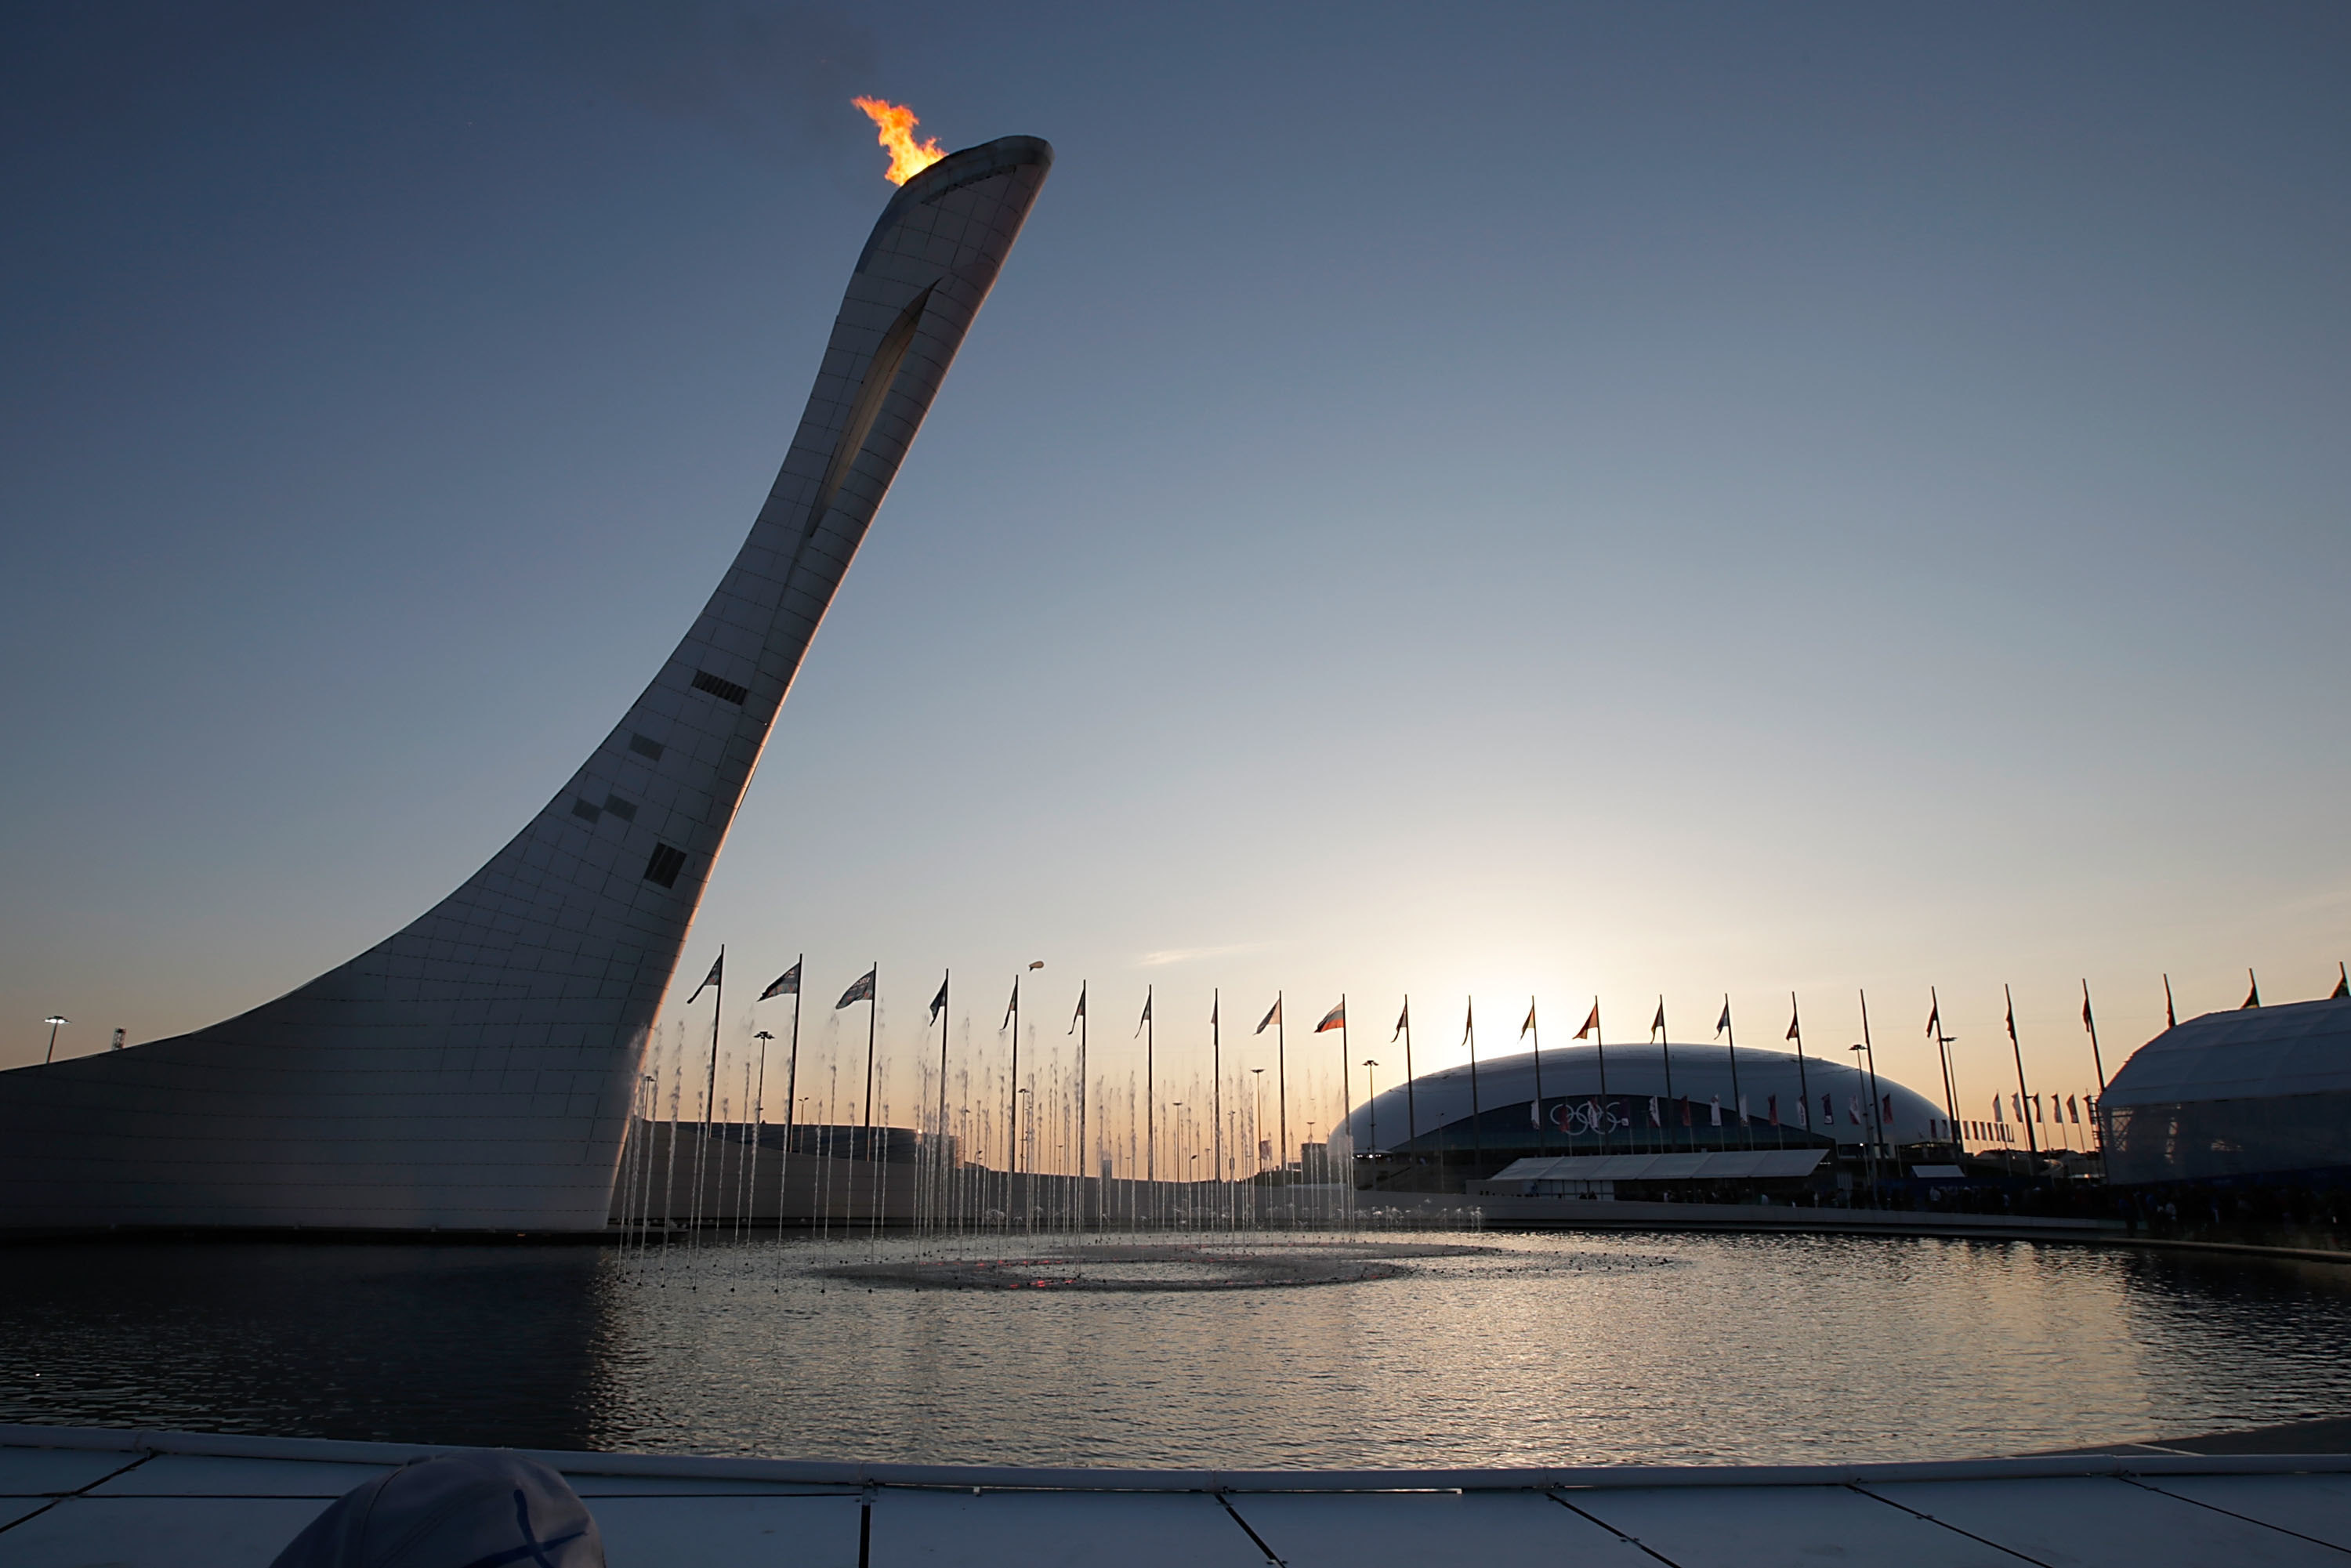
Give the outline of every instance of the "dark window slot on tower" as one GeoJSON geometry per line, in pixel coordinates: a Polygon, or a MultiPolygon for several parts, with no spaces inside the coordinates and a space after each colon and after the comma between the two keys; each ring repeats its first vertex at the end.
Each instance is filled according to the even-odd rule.
{"type": "Polygon", "coordinates": [[[684,852],[664,843],[657,843],[651,855],[644,874],[644,879],[664,887],[673,887],[686,861],[684,852]]]}
{"type": "Polygon", "coordinates": [[[607,795],[601,810],[611,812],[624,821],[633,821],[637,813],[637,809],[635,805],[615,795],[607,795]]]}
{"type": "Polygon", "coordinates": [[[572,814],[591,823],[597,821],[602,813],[599,808],[583,799],[576,799],[572,807],[572,814]]]}
{"type": "Polygon", "coordinates": [[[655,761],[660,760],[664,751],[664,745],[641,734],[632,733],[629,743],[629,750],[655,761]]]}
{"type": "Polygon", "coordinates": [[[694,687],[738,706],[745,705],[749,694],[747,688],[702,670],[696,670],[691,683],[694,687]]]}

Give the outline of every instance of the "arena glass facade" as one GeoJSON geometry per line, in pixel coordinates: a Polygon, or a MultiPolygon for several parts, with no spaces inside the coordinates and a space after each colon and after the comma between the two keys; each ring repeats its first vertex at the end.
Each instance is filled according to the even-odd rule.
{"type": "Polygon", "coordinates": [[[1890,1147],[1947,1142],[1951,1125],[1944,1106],[1878,1073],[1873,1091],[1868,1073],[1846,1061],[1770,1050],[1655,1043],[1522,1051],[1478,1062],[1474,1072],[1466,1061],[1386,1089],[1352,1111],[1347,1126],[1359,1155],[1445,1161],[1490,1172],[1520,1158],[1648,1152],[1865,1147],[1873,1140],[1890,1147]]]}
{"type": "Polygon", "coordinates": [[[2335,1186],[2351,1185],[2351,998],[2203,1014],[2169,1029],[2134,1053],[2110,1082],[2099,1106],[2109,1183],[2131,1185],[2253,1178],[2335,1186]]]}

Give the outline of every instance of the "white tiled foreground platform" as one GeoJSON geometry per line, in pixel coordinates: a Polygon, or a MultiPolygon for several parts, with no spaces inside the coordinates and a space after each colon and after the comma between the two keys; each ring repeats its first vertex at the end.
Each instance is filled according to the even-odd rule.
{"type": "MultiPolygon", "coordinates": [[[[598,1519],[613,1568],[892,1567],[918,1563],[1056,1565],[1418,1568],[1455,1562],[1749,1568],[1842,1562],[1925,1568],[1981,1564],[2340,1564],[2351,1558],[2351,1456],[2077,1456],[1917,1464],[1402,1472],[1053,1471],[542,1452],[569,1477],[598,1519]]],[[[388,1466],[432,1450],[397,1445],[0,1426],[0,1568],[261,1568],[326,1502],[388,1466]]]]}

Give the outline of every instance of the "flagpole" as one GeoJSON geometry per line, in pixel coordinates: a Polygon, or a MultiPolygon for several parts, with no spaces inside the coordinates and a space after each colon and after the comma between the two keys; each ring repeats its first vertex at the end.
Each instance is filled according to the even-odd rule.
{"type": "Polygon", "coordinates": [[[1956,1075],[1949,1047],[1954,1040],[1938,1025],[1938,1040],[1946,1084],[1947,1115],[1949,1120],[1947,1129],[1956,1159],[1964,1160],[1966,1151],[1959,1136],[1959,1119],[1957,1113],[1956,1075]]]}
{"type": "MultiPolygon", "coordinates": [[[[1608,1092],[1606,1081],[1604,1031],[1599,1024],[1600,1009],[1599,998],[1595,995],[1592,1015],[1599,1083],[1601,1114],[1605,1115],[1608,1100],[1608,1092]]],[[[1599,1132],[1602,1154],[1607,1153],[1607,1135],[1604,1126],[1595,1121],[1595,1131],[1599,1132]]]]}
{"type": "Polygon", "coordinates": [[[1008,1232],[1011,1223],[1010,1210],[1016,1201],[1019,1145],[1019,1092],[1018,1062],[1019,1050],[1019,990],[1020,977],[1017,972],[1008,1014],[1011,1026],[1011,1047],[1009,1092],[1006,1223],[1008,1232]]]}
{"type": "Polygon", "coordinates": [[[1878,1144],[1883,1141],[1884,1131],[1877,1080],[1875,1073],[1874,1049],[1866,1009],[1865,989],[1857,988],[1864,1035],[1864,1050],[1866,1061],[1870,1100],[1870,1120],[1865,1126],[1865,1132],[1873,1134],[1869,1151],[1873,1207],[1877,1199],[1877,1182],[1876,1175],[1878,1158],[1878,1144]]]}
{"type": "MultiPolygon", "coordinates": [[[[796,1124],[797,1054],[799,1032],[802,982],[796,978],[793,992],[794,1007],[788,1071],[786,1136],[778,1176],[778,1239],[782,1239],[789,1165],[796,1124]]],[[[804,953],[796,961],[794,967],[798,972],[804,962],[804,953]]]]}
{"type": "Polygon", "coordinates": [[[1155,988],[1147,984],[1145,1019],[1146,1058],[1144,1078],[1145,1109],[1145,1183],[1156,1207],[1156,1195],[1151,1186],[1155,1180],[1155,1024],[1151,1005],[1155,988]]]}
{"type": "MultiPolygon", "coordinates": [[[[2093,1048],[2094,1062],[2099,1086],[2099,1104],[2102,1105],[2106,1087],[2106,1078],[2103,1069],[2102,1055],[2085,977],[2083,981],[2084,1001],[2084,1020],[2093,1048]]],[[[2104,1141],[2104,1124],[2100,1113],[2094,1108],[2091,1120],[2092,1135],[2103,1161],[2104,1141]]]]}
{"type": "Polygon", "coordinates": [[[2012,991],[2004,984],[2003,990],[2007,1007],[2007,1028],[2011,1037],[2019,1088],[2018,1112],[2026,1130],[2029,1155],[2034,1156],[2034,1176],[2037,1179],[2037,1138],[2032,1126],[2032,1106],[2021,1054],[2021,1042],[2018,1038],[2013,1013],[2012,991]]]}
{"type": "MultiPolygon", "coordinates": [[[[1221,1103],[1220,989],[1212,988],[1212,1095],[1215,1123],[1215,1160],[1217,1181],[1221,1184],[1228,1182],[1223,1146],[1223,1127],[1221,1103]]],[[[1228,1186],[1228,1199],[1231,1196],[1228,1186]]]]}
{"type": "Polygon", "coordinates": [[[1723,1031],[1728,1040],[1729,1060],[1733,1089],[1734,1108],[1745,1134],[1748,1146],[1751,1149],[1753,1144],[1751,1127],[1740,1085],[1736,1061],[1735,1026],[1732,1020],[1728,995],[1724,994],[1723,1031]]]}
{"type": "MultiPolygon", "coordinates": [[[[1416,1089],[1414,1074],[1408,993],[1404,999],[1401,1027],[1405,1043],[1407,1104],[1407,1139],[1406,1147],[1410,1158],[1416,1165],[1419,1155],[1413,1148],[1417,1137],[1416,1089]]],[[[1442,1188],[1442,1153],[1440,1145],[1440,1192],[1442,1188]]]]}
{"type": "Polygon", "coordinates": [[[1482,1166],[1482,1135],[1479,1122],[1481,1112],[1474,1030],[1474,995],[1468,998],[1465,1019],[1465,1040],[1469,1054],[1470,1083],[1472,1104],[1471,1124],[1473,1143],[1473,1160],[1470,1176],[1465,1179],[1465,1195],[1467,1180],[1477,1179],[1475,1172],[1482,1166]]]}
{"type": "Polygon", "coordinates": [[[2106,1088],[2106,1077],[2103,1070],[2102,1056],[2089,993],[2085,977],[2083,981],[2084,1001],[2084,1020],[2093,1047],[2094,1061],[2102,1099],[2106,1088]]]}
{"type": "Polygon", "coordinates": [[[1536,998],[1531,996],[1528,1030],[1532,1040],[1535,1099],[1535,1118],[1538,1135],[1537,1155],[1547,1154],[1547,1124],[1542,1106],[1539,1020],[1536,998]]]}
{"type": "Polygon", "coordinates": [[[952,968],[940,968],[938,975],[938,1228],[947,1230],[947,1210],[955,1198],[955,1163],[947,1155],[947,1031],[956,1026],[947,1009],[947,981],[956,977],[952,968]]]}
{"type": "MultiPolygon", "coordinates": [[[[1278,1054],[1278,1114],[1280,1145],[1277,1152],[1277,1173],[1284,1176],[1283,1186],[1289,1185],[1286,1178],[1288,1142],[1287,1132],[1286,1053],[1286,1019],[1282,1007],[1284,993],[1278,988],[1276,1015],[1278,1054]]],[[[1291,1218],[1294,1226],[1296,1217],[1293,1193],[1291,1207],[1291,1218]]]]}
{"type": "MultiPolygon", "coordinates": [[[[1660,993],[1656,1019],[1656,1031],[1660,1044],[1667,1103],[1669,1112],[1673,1109],[1675,1098],[1671,1083],[1669,1030],[1666,1022],[1666,1006],[1664,998],[1660,993]]],[[[1666,1138],[1660,1142],[1670,1145],[1670,1125],[1667,1125],[1666,1138]]],[[[1695,1147],[1695,1130],[1692,1126],[1692,1146],[1695,1147]]]]}
{"type": "MultiPolygon", "coordinates": [[[[1346,1008],[1346,995],[1343,991],[1341,1000],[1342,1066],[1342,1096],[1339,1125],[1349,1133],[1348,1157],[1343,1191],[1350,1196],[1353,1191],[1352,1099],[1346,1008]]],[[[1331,1164],[1332,1148],[1326,1146],[1326,1174],[1331,1164]]]]}
{"type": "Polygon", "coordinates": [[[715,1109],[715,1086],[720,1041],[720,1029],[723,1017],[724,977],[723,966],[725,948],[723,945],[713,972],[716,977],[712,1040],[704,1109],[695,1166],[695,1189],[690,1206],[694,1222],[694,1246],[699,1245],[708,1143],[712,1130],[715,1109]]]}
{"type": "MultiPolygon", "coordinates": [[[[1800,1094],[1802,1098],[1803,1111],[1802,1125],[1808,1133],[1813,1130],[1811,1119],[1808,1076],[1800,1024],[1800,1010],[1796,992],[1791,991],[1792,1019],[1789,1035],[1796,1043],[1800,1075],[1800,1094]]],[[[1834,1150],[1834,1138],[1832,1134],[1831,1144],[1832,1155],[1834,1150]]]]}
{"type": "Polygon", "coordinates": [[[1212,988],[1208,991],[1208,1102],[1216,1108],[1216,1179],[1225,1194],[1225,1229],[1232,1229],[1236,1221],[1231,1179],[1225,1168],[1225,991],[1212,988]]]}
{"type": "Polygon", "coordinates": [[[1087,1005],[1088,983],[1081,979],[1079,1032],[1080,1045],[1077,1065],[1078,1110],[1076,1134],[1077,1188],[1077,1219],[1081,1225],[1084,1219],[1088,1155],[1086,1142],[1087,1111],[1087,1047],[1089,1020],[1087,1005]]]}
{"type": "MultiPolygon", "coordinates": [[[[864,1081],[864,1096],[862,1111],[862,1129],[864,1136],[864,1158],[872,1161],[872,1094],[875,1052],[875,1035],[874,1018],[879,1009],[874,992],[870,990],[866,999],[869,1005],[869,1045],[864,1081]]],[[[878,992],[878,961],[873,970],[869,970],[869,977],[875,981],[874,990],[878,992]]]]}
{"type": "Polygon", "coordinates": [[[872,1168],[869,1174],[869,1203],[872,1206],[870,1221],[870,1234],[878,1234],[883,1208],[886,1204],[887,1163],[874,1152],[873,1129],[873,1092],[876,1028],[878,1014],[878,959],[869,968],[868,979],[872,982],[867,998],[869,1009],[869,1039],[863,1107],[864,1126],[863,1138],[865,1157],[872,1168]]]}
{"type": "Polygon", "coordinates": [[[2177,1028],[2176,1013],[2168,972],[2162,976],[2166,1004],[2167,1028],[2177,1028]]]}
{"type": "Polygon", "coordinates": [[[1945,1032],[1939,1016],[1939,998],[1935,988],[1930,986],[1930,1016],[1933,1020],[1946,1092],[1947,1114],[1950,1119],[1949,1132],[1955,1153],[1963,1156],[1964,1149],[1959,1140],[1955,1080],[1948,1048],[1952,1040],[1945,1032]]]}

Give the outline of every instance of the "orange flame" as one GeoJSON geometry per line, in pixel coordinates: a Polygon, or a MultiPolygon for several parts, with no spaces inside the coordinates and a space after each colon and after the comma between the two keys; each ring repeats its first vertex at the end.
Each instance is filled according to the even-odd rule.
{"type": "Polygon", "coordinates": [[[854,106],[863,111],[877,126],[877,142],[891,153],[891,164],[885,175],[892,184],[903,184],[914,174],[943,158],[946,153],[935,138],[917,142],[911,133],[919,121],[910,108],[873,98],[859,97],[852,99],[854,106]]]}

